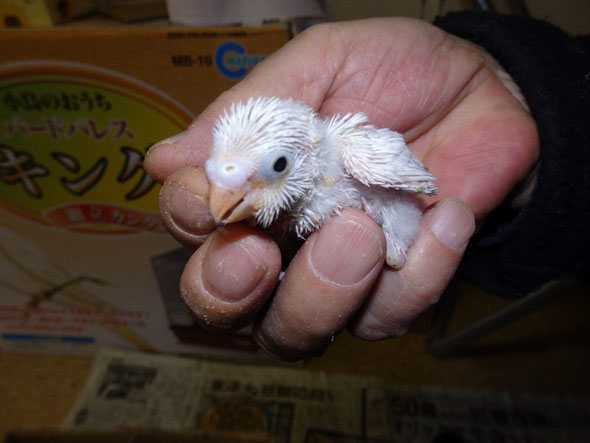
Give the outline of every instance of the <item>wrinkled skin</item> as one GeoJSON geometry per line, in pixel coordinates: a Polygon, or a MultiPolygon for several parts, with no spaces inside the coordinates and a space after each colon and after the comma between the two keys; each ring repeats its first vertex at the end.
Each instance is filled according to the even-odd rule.
{"type": "Polygon", "coordinates": [[[213,329],[232,329],[253,320],[256,340],[268,353],[279,358],[293,360],[321,352],[337,332],[347,327],[360,338],[375,340],[403,335],[416,318],[438,300],[456,269],[477,222],[483,220],[531,170],[539,155],[535,124],[522,104],[515,97],[510,79],[500,78],[491,58],[478,47],[447,34],[426,23],[408,19],[377,19],[321,25],[307,30],[254,69],[244,80],[222,95],[204,111],[184,133],[152,148],[144,163],[150,175],[163,184],[160,201],[164,222],[172,234],[183,243],[198,248],[188,263],[180,282],[183,298],[203,324],[213,329]],[[378,226],[366,215],[356,210],[345,210],[308,238],[290,264],[281,283],[277,285],[281,262],[280,249],[267,233],[244,224],[229,225],[217,230],[207,210],[208,185],[201,167],[207,158],[215,119],[230,103],[261,95],[302,100],[323,115],[365,111],[372,124],[402,132],[410,148],[438,178],[439,196],[422,198],[425,212],[418,237],[410,249],[406,265],[399,271],[384,267],[384,237],[378,226]]]}

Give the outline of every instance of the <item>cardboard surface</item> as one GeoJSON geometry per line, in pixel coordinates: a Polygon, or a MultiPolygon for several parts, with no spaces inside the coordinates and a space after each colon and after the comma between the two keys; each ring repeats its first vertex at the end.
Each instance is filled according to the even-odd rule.
{"type": "Polygon", "coordinates": [[[140,167],[146,151],[153,143],[179,132],[216,97],[244,77],[251,67],[282,46],[289,38],[285,26],[246,28],[79,28],[0,30],[0,348],[9,350],[90,354],[97,346],[111,346],[156,351],[227,357],[236,349],[247,361],[258,356],[246,334],[213,341],[204,332],[193,328],[192,319],[186,310],[180,325],[172,324],[179,315],[166,312],[167,300],[178,300],[177,284],[157,276],[181,271],[186,252],[166,233],[160,221],[157,204],[159,188],[140,167]]]}

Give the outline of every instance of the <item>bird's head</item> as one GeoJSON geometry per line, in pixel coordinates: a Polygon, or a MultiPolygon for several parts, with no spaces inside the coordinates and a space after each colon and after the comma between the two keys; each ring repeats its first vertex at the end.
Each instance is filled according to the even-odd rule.
{"type": "Polygon", "coordinates": [[[312,186],[315,166],[311,159],[314,147],[314,114],[312,109],[296,101],[262,97],[235,104],[219,118],[214,129],[211,153],[205,165],[206,172],[210,185],[209,208],[217,223],[225,224],[253,218],[263,227],[267,227],[274,222],[282,211],[287,210],[312,186]]]}

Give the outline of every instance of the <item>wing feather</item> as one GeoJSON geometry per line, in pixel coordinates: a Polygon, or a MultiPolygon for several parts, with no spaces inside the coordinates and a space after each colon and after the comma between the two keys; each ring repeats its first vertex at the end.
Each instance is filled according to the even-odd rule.
{"type": "Polygon", "coordinates": [[[366,186],[377,186],[396,189],[425,194],[437,194],[439,189],[431,182],[436,179],[407,147],[401,134],[384,128],[379,129],[374,126],[365,124],[368,118],[363,114],[348,114],[343,117],[336,116],[329,122],[328,134],[338,137],[340,141],[342,162],[345,169],[350,175],[366,186]]]}

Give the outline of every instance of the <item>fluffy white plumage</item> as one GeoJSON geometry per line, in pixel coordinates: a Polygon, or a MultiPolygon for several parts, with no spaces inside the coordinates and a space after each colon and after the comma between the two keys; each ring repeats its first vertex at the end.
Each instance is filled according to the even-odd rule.
{"type": "Polygon", "coordinates": [[[264,228],[272,227],[283,231],[294,231],[302,238],[317,229],[330,217],[342,209],[351,207],[362,209],[382,227],[387,243],[386,261],[388,265],[398,268],[405,263],[407,249],[415,237],[419,227],[421,212],[411,193],[435,194],[439,191],[432,182],[435,178],[408,149],[401,135],[388,129],[379,129],[367,123],[367,117],[361,113],[323,119],[307,106],[294,100],[262,97],[233,105],[216,123],[210,157],[206,163],[206,172],[211,185],[210,208],[218,223],[229,223],[246,219],[253,219],[264,228]]]}

